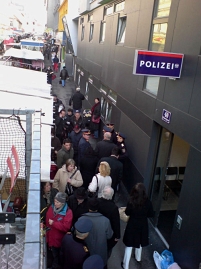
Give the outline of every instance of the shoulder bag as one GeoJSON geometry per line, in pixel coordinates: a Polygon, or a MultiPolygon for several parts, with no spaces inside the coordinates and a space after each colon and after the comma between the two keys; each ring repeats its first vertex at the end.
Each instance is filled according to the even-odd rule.
{"type": "Polygon", "coordinates": [[[95,123],[100,123],[100,117],[97,117],[95,120],[95,115],[93,115],[92,118],[92,122],[95,123]]]}
{"type": "Polygon", "coordinates": [[[131,216],[127,216],[125,213],[126,207],[120,207],[119,210],[120,219],[125,222],[129,222],[128,221],[130,217],[131,216]]]}
{"type": "Polygon", "coordinates": [[[95,175],[97,182],[97,187],[95,192],[92,192],[88,191],[88,197],[91,198],[98,198],[98,190],[99,192],[98,179],[97,174],[95,175]]]}
{"type": "MultiPolygon", "coordinates": [[[[67,181],[65,193],[69,196],[73,194],[74,190],[72,185],[68,182],[67,181]]],[[[77,168],[72,175],[71,174],[70,179],[75,175],[78,170],[77,168]]]]}

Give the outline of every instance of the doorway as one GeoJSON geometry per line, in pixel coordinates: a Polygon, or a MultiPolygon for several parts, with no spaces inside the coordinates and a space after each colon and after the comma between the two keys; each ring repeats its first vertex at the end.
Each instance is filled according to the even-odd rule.
{"type": "Polygon", "coordinates": [[[168,247],[170,241],[175,218],[176,213],[185,173],[185,169],[187,161],[190,145],[183,140],[166,129],[162,127],[161,132],[156,161],[152,183],[151,198],[155,214],[152,220],[154,227],[158,229],[168,247]]]}

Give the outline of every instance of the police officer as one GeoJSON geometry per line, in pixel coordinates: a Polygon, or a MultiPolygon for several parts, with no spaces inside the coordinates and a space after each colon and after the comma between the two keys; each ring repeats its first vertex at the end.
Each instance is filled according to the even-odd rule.
{"type": "Polygon", "coordinates": [[[114,129],[114,123],[108,123],[106,124],[109,129],[110,129],[111,135],[111,141],[115,144],[117,144],[117,134],[114,129]]]}
{"type": "Polygon", "coordinates": [[[91,134],[89,129],[82,129],[82,136],[79,142],[78,147],[78,166],[80,166],[81,159],[82,159],[87,148],[91,147],[92,148],[91,144],[89,143],[89,139],[91,134]]]}
{"type": "Polygon", "coordinates": [[[65,235],[62,241],[60,254],[61,260],[61,268],[64,269],[82,269],[82,266],[84,262],[89,256],[89,252],[84,240],[88,235],[90,231],[92,228],[92,221],[88,219],[81,219],[76,222],[74,226],[75,228],[75,233],[73,234],[70,233],[65,235]]]}
{"type": "Polygon", "coordinates": [[[117,146],[119,147],[120,151],[119,160],[121,161],[127,158],[128,156],[127,147],[126,149],[125,140],[126,136],[123,134],[119,132],[117,135],[117,146]]]}

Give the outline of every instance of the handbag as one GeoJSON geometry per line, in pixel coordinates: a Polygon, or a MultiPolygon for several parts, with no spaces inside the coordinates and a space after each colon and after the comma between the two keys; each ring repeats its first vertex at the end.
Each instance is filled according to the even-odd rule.
{"type": "Polygon", "coordinates": [[[57,77],[56,76],[54,73],[52,76],[52,80],[53,80],[57,77]]]}
{"type": "Polygon", "coordinates": [[[62,84],[61,78],[59,81],[59,84],[62,84]]]}
{"type": "Polygon", "coordinates": [[[96,123],[100,123],[100,117],[99,117],[95,119],[95,115],[93,115],[92,118],[92,122],[96,123]]]}
{"type": "MultiPolygon", "coordinates": [[[[68,196],[72,195],[74,191],[73,186],[68,182],[67,181],[65,192],[68,196]]],[[[75,175],[78,170],[77,168],[72,175],[71,174],[70,179],[75,175]]]]}
{"type": "Polygon", "coordinates": [[[98,198],[98,194],[99,188],[98,183],[98,179],[97,175],[95,175],[97,182],[97,187],[95,192],[92,192],[88,191],[88,197],[91,198],[98,198]]]}
{"type": "Polygon", "coordinates": [[[119,210],[120,219],[125,222],[127,223],[130,217],[131,216],[127,216],[125,213],[126,207],[120,207],[119,210]]]}

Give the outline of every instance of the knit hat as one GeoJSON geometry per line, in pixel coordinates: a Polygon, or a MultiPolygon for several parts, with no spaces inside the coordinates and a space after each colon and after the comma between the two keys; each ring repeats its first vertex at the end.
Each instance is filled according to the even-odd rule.
{"type": "Polygon", "coordinates": [[[67,197],[66,193],[60,192],[58,192],[55,197],[55,199],[59,202],[63,204],[66,203],[67,197]]]}

